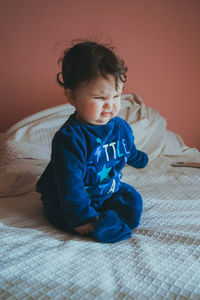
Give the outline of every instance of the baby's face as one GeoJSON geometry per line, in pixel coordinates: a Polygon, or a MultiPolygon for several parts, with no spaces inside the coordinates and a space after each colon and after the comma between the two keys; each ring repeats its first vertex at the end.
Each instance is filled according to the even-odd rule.
{"type": "Polygon", "coordinates": [[[105,77],[100,77],[96,80],[89,82],[88,84],[84,83],[72,93],[70,93],[70,99],[68,93],[68,99],[71,104],[76,108],[76,119],[83,123],[95,125],[103,125],[107,123],[114,117],[119,113],[120,108],[121,96],[123,87],[123,83],[120,81],[118,86],[118,90],[116,92],[115,81],[113,75],[108,75],[108,79],[103,78],[105,77]]]}

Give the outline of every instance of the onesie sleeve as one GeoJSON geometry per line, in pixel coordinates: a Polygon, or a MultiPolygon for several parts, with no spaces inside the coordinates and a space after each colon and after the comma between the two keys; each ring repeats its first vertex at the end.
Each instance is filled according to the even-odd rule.
{"type": "Polygon", "coordinates": [[[133,167],[138,168],[144,168],[147,164],[149,159],[148,158],[147,154],[145,152],[138,150],[137,149],[134,143],[131,150],[131,153],[127,162],[127,164],[133,167]]]}
{"type": "Polygon", "coordinates": [[[90,222],[100,214],[90,205],[91,201],[84,188],[84,181],[86,161],[86,148],[83,139],[77,135],[75,131],[73,134],[67,134],[64,130],[57,132],[52,142],[52,163],[53,175],[61,203],[61,207],[66,217],[67,222],[73,227],[81,226],[90,222]]]}
{"type": "Polygon", "coordinates": [[[133,167],[138,168],[144,168],[147,164],[149,160],[148,157],[148,155],[144,152],[137,149],[134,142],[134,137],[132,129],[128,123],[126,122],[125,121],[126,127],[126,128],[128,136],[128,140],[130,144],[130,154],[127,161],[127,164],[133,167]]]}

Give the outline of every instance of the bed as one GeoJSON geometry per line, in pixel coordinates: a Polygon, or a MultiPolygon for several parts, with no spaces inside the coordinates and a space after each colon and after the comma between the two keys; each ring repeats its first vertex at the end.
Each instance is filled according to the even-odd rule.
{"type": "Polygon", "coordinates": [[[172,162],[200,162],[200,152],[196,149],[187,147],[179,135],[167,129],[167,122],[156,110],[146,106],[140,96],[133,94],[122,95],[122,108],[119,115],[128,121],[134,131],[136,146],[140,149],[147,152],[150,158],[150,162],[146,168],[141,170],[126,166],[123,172],[123,181],[132,185],[141,193],[144,203],[144,208],[140,226],[134,230],[131,239],[112,244],[104,244],[96,242],[92,237],[76,236],[63,232],[51,226],[45,219],[39,194],[35,192],[35,184],[48,162],[51,154],[51,141],[55,132],[74,110],[68,103],[50,108],[32,115],[17,123],[0,135],[0,198],[1,203],[0,218],[1,237],[0,242],[0,299],[86,299],[90,300],[131,299],[200,299],[200,169],[188,167],[171,167],[172,162]]]}

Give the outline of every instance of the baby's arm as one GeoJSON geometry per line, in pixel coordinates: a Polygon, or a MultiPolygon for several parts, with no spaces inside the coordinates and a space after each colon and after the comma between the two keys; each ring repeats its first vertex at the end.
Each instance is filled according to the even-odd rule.
{"type": "Polygon", "coordinates": [[[52,154],[53,174],[60,200],[62,210],[69,225],[75,230],[80,233],[85,232],[91,232],[92,228],[91,223],[96,217],[100,215],[91,205],[91,201],[90,197],[86,192],[84,186],[84,179],[86,167],[85,157],[86,157],[83,140],[78,136],[74,132],[72,135],[68,135],[62,132],[58,133],[53,141],[52,154]]]}
{"type": "Polygon", "coordinates": [[[145,152],[138,150],[137,151],[136,147],[134,143],[133,146],[131,150],[131,153],[127,162],[127,164],[133,167],[138,168],[143,168],[147,165],[148,161],[149,161],[148,156],[145,152]]]}
{"type": "Polygon", "coordinates": [[[143,168],[147,165],[149,158],[148,160],[148,155],[144,152],[137,149],[134,142],[134,138],[133,131],[131,127],[127,122],[123,120],[123,128],[125,132],[126,135],[126,139],[124,139],[124,143],[126,147],[126,153],[129,154],[127,162],[127,164],[133,167],[138,168],[143,168]]]}

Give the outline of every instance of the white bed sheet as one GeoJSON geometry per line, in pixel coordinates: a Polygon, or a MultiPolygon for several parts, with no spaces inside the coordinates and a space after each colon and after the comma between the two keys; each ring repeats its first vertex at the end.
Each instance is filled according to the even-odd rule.
{"type": "MultiPolygon", "coordinates": [[[[176,161],[200,161],[200,153],[196,150],[187,148],[178,137],[176,153],[163,153],[168,149],[173,148],[171,144],[164,142],[165,147],[159,145],[151,152],[152,158],[148,166],[144,169],[140,170],[127,166],[124,170],[123,181],[133,185],[142,195],[144,202],[144,208],[141,223],[138,229],[134,230],[131,239],[113,244],[102,244],[89,237],[76,236],[54,229],[44,218],[39,194],[34,191],[34,185],[48,161],[47,157],[43,158],[40,149],[47,146],[46,140],[50,141],[50,136],[43,138],[44,144],[38,147],[37,133],[41,132],[34,126],[30,135],[33,141],[24,140],[29,130],[26,119],[14,127],[3,136],[0,175],[0,195],[1,199],[0,222],[1,237],[0,242],[0,299],[115,299],[200,299],[200,184],[200,169],[190,168],[177,168],[171,167],[170,163],[176,161]],[[20,141],[24,148],[20,150],[20,141]],[[160,151],[159,157],[154,154],[160,151]],[[37,156],[36,149],[41,156],[37,156]],[[36,145],[35,148],[29,145],[36,145]]],[[[28,119],[30,125],[37,120],[38,115],[28,119]]],[[[43,123],[38,121],[38,127],[43,123]]],[[[44,112],[46,118],[49,113],[44,112]]]]}

